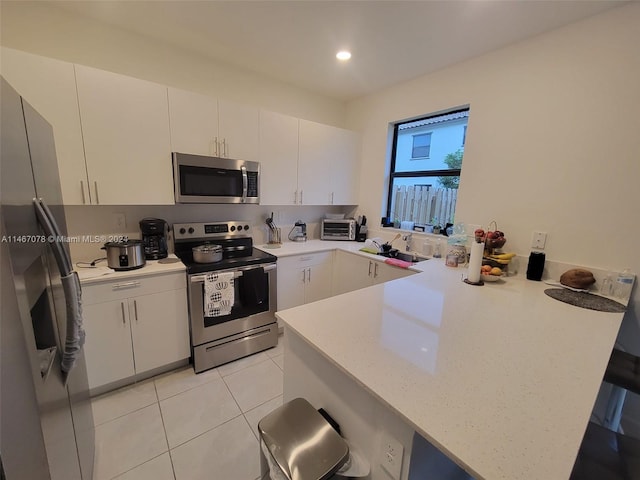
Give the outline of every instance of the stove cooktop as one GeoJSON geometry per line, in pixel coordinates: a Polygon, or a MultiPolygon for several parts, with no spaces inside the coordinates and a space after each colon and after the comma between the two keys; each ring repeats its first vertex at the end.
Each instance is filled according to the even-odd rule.
{"type": "Polygon", "coordinates": [[[194,223],[190,224],[173,224],[175,238],[174,249],[176,256],[186,265],[188,274],[196,274],[270,263],[276,263],[277,257],[253,247],[253,240],[250,234],[250,227],[246,222],[231,221],[227,222],[194,223]],[[210,263],[194,263],[192,248],[206,243],[222,245],[223,251],[223,257],[221,261],[210,263]]]}

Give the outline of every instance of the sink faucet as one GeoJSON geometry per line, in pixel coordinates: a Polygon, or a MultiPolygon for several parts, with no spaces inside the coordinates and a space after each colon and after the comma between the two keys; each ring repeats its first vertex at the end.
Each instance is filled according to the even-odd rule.
{"type": "Polygon", "coordinates": [[[402,239],[406,242],[405,250],[408,252],[411,250],[411,245],[412,235],[413,234],[409,233],[405,235],[404,235],[402,239]]]}

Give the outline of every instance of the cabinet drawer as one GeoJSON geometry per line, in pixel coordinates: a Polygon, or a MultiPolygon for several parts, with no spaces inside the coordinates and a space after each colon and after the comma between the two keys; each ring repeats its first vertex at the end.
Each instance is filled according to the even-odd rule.
{"type": "Polygon", "coordinates": [[[183,273],[172,273],[174,274],[128,278],[117,281],[115,280],[102,283],[83,286],[82,291],[83,304],[95,304],[109,301],[122,299],[159,292],[186,288],[186,275],[183,273]]]}
{"type": "Polygon", "coordinates": [[[327,251],[325,252],[319,252],[302,255],[279,258],[277,263],[279,268],[302,268],[327,262],[331,262],[333,257],[333,251],[327,251]]]}

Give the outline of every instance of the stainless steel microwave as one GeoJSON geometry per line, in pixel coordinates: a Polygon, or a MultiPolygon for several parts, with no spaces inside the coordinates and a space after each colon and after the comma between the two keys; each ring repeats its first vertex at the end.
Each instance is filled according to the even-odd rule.
{"type": "Polygon", "coordinates": [[[175,199],[176,203],[234,203],[259,204],[259,181],[260,167],[259,162],[247,161],[172,152],[175,199]]]}

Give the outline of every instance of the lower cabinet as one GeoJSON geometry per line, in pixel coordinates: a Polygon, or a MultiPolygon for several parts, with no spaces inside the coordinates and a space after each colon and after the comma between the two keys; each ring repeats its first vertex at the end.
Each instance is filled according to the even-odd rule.
{"type": "Polygon", "coordinates": [[[415,272],[405,269],[388,265],[381,261],[376,261],[357,254],[337,250],[333,270],[332,294],[336,295],[356,290],[377,284],[382,283],[411,275],[415,272]]]}
{"type": "Polygon", "coordinates": [[[277,309],[282,310],[330,297],[333,291],[331,286],[333,265],[333,251],[286,257],[278,259],[278,284],[277,309]]]}
{"type": "Polygon", "coordinates": [[[189,357],[190,353],[186,285],[186,275],[182,272],[132,280],[105,282],[83,286],[83,312],[86,335],[85,350],[89,383],[89,388],[93,389],[171,364],[189,357]]]}

